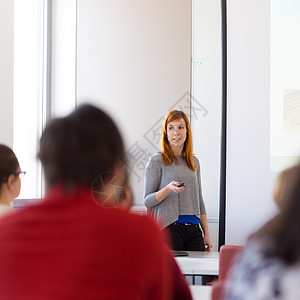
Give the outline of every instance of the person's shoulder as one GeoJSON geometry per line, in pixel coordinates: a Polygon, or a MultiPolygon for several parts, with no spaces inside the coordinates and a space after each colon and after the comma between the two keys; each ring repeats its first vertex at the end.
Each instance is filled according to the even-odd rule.
{"type": "Polygon", "coordinates": [[[199,160],[198,157],[194,154],[193,153],[193,158],[194,162],[198,162],[199,164],[199,160]]]}
{"type": "Polygon", "coordinates": [[[21,209],[23,210],[17,211],[15,210],[4,215],[0,217],[0,236],[1,240],[3,237],[4,239],[10,236],[12,236],[12,232],[16,231],[15,230],[15,226],[23,222],[24,218],[23,215],[23,211],[27,209],[25,208],[21,209]]]}
{"type": "Polygon", "coordinates": [[[162,159],[162,154],[161,152],[157,152],[151,156],[149,160],[149,163],[154,164],[161,164],[163,160],[162,159]]]}
{"type": "Polygon", "coordinates": [[[199,160],[195,155],[194,153],[193,158],[194,163],[198,169],[199,166],[200,168],[200,161],[199,160]]]}

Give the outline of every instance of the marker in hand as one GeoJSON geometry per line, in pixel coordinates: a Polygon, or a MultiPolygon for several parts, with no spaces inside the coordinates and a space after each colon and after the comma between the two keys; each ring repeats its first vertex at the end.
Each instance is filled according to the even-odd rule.
{"type": "Polygon", "coordinates": [[[181,187],[184,186],[184,183],[181,183],[177,185],[177,187],[181,187]]]}

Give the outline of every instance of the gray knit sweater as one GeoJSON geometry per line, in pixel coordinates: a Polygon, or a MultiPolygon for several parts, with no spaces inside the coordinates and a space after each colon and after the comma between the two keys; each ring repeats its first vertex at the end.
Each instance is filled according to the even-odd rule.
{"type": "Polygon", "coordinates": [[[170,165],[165,165],[162,160],[162,155],[159,151],[151,157],[147,163],[145,171],[144,194],[144,203],[148,211],[160,224],[163,228],[178,220],[179,215],[196,215],[200,220],[200,215],[206,215],[206,211],[204,202],[202,196],[199,160],[194,155],[193,160],[196,167],[196,171],[192,171],[187,165],[185,161],[181,156],[177,156],[178,162],[174,162],[170,165]],[[155,193],[163,188],[172,181],[184,182],[186,186],[183,192],[176,194],[175,192],[171,192],[163,201],[159,202],[155,199],[155,193]]]}

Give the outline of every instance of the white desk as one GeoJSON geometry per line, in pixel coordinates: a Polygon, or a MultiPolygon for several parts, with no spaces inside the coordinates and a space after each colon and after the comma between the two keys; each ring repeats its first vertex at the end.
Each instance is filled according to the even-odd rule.
{"type": "Polygon", "coordinates": [[[183,256],[175,257],[176,261],[180,268],[183,274],[188,275],[218,275],[219,269],[219,252],[204,252],[190,251],[186,251],[190,254],[187,256],[183,256]]]}
{"type": "Polygon", "coordinates": [[[192,296],[193,300],[210,300],[211,298],[212,290],[212,286],[206,286],[196,285],[192,285],[191,284],[190,289],[192,296]]]}

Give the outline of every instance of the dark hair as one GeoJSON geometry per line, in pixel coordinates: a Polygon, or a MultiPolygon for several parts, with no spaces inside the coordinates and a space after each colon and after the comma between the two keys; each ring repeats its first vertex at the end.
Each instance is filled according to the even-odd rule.
{"type": "Polygon", "coordinates": [[[2,184],[6,182],[7,179],[10,174],[13,174],[18,171],[19,165],[18,159],[17,158],[14,152],[8,147],[2,144],[0,144],[0,192],[1,190],[2,184]]]}
{"type": "Polygon", "coordinates": [[[105,176],[105,173],[111,172],[116,164],[124,159],[124,148],[122,139],[120,133],[112,119],[103,111],[91,105],[83,105],[79,107],[67,117],[52,120],[46,127],[40,141],[40,146],[39,157],[43,165],[47,184],[50,186],[57,183],[61,183],[68,188],[73,188],[77,186],[91,186],[94,180],[99,176],[105,176]]]}
{"type": "Polygon", "coordinates": [[[287,168],[282,171],[281,171],[276,180],[275,183],[273,190],[273,196],[275,204],[277,205],[279,209],[281,209],[285,206],[287,201],[286,197],[286,193],[290,191],[294,176],[296,176],[299,171],[299,167],[298,165],[287,168]]]}
{"type": "Polygon", "coordinates": [[[257,233],[253,235],[253,238],[261,240],[269,241],[266,245],[265,249],[263,250],[266,257],[277,257],[283,260],[287,264],[292,264],[300,260],[300,241],[299,237],[300,221],[300,163],[295,167],[296,170],[290,178],[288,183],[289,189],[285,190],[285,204],[284,206],[277,216],[276,216],[263,227],[257,233]]]}

